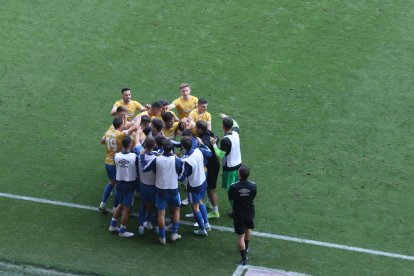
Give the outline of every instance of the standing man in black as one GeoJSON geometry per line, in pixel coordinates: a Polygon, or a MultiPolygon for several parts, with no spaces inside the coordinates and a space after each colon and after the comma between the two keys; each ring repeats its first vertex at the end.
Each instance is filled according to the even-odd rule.
{"type": "Polygon", "coordinates": [[[238,171],[239,181],[231,185],[229,189],[228,196],[229,200],[232,201],[233,207],[233,221],[235,233],[237,234],[237,243],[242,259],[240,263],[242,265],[246,265],[248,260],[247,256],[251,234],[251,230],[254,229],[254,222],[255,212],[254,201],[257,192],[256,183],[247,180],[250,174],[250,169],[242,164],[238,171]]]}

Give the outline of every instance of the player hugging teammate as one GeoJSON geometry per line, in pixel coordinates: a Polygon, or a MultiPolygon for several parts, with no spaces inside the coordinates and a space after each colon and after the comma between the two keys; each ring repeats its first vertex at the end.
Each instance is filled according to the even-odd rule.
{"type": "Polygon", "coordinates": [[[207,236],[211,228],[208,219],[218,219],[220,215],[216,190],[221,161],[223,171],[222,180],[222,187],[226,189],[231,207],[229,215],[233,217],[234,230],[237,235],[237,244],[242,258],[241,264],[246,265],[251,231],[254,227],[254,218],[255,212],[253,203],[256,193],[256,184],[247,180],[251,171],[242,164],[240,147],[239,126],[236,121],[224,114],[220,114],[224,135],[221,140],[212,132],[211,115],[208,111],[208,100],[191,96],[191,88],[186,82],[179,86],[181,96],[170,104],[165,100],[143,105],[133,99],[130,88],[121,89],[121,99],[115,102],[111,112],[114,117],[112,124],[101,139],[101,143],[106,146],[105,166],[109,182],[105,185],[99,210],[104,213],[108,212],[107,203],[110,194],[114,192],[113,216],[110,222],[109,232],[118,232],[120,237],[133,237],[135,232],[128,232],[126,228],[134,202],[134,197],[140,196],[138,235],[144,235],[146,229],[154,229],[159,236],[159,243],[166,245],[166,231],[172,231],[170,240],[175,241],[181,238],[179,232],[180,206],[190,203],[193,211],[192,215],[195,219],[199,228],[193,232],[197,236],[207,236]],[[183,182],[187,191],[187,198],[181,201],[179,191],[179,181],[183,182]],[[165,226],[166,210],[172,220],[170,226],[165,226]],[[202,201],[207,193],[207,202],[202,201]],[[178,117],[172,110],[178,110],[178,117]],[[207,208],[212,209],[208,214],[207,208]],[[117,221],[121,217],[120,225],[117,221]]]}

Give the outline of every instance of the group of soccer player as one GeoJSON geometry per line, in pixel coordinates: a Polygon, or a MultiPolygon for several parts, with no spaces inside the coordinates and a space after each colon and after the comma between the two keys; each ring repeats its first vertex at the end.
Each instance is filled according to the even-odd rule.
{"type": "Polygon", "coordinates": [[[238,236],[237,243],[242,259],[241,264],[247,264],[247,255],[251,231],[254,227],[254,199],[256,195],[256,185],[248,180],[250,169],[242,164],[238,122],[224,114],[220,114],[224,135],[221,140],[212,132],[211,115],[207,110],[208,100],[191,95],[190,84],[182,83],[179,88],[182,95],[171,103],[164,99],[144,106],[131,98],[131,91],[128,87],[121,90],[122,99],[115,102],[110,114],[114,117],[112,123],[100,141],[106,146],[105,166],[108,178],[99,208],[103,212],[107,212],[107,202],[110,195],[114,191],[114,201],[113,214],[109,228],[109,232],[118,232],[120,237],[131,237],[135,235],[126,229],[135,197],[140,196],[138,235],[143,235],[147,229],[154,229],[159,236],[159,243],[166,245],[166,231],[171,231],[171,242],[182,238],[178,232],[180,217],[180,206],[190,204],[193,212],[185,216],[195,218],[197,229],[193,234],[206,237],[211,228],[208,220],[220,218],[216,189],[220,166],[222,170],[222,187],[226,189],[231,206],[230,214],[233,218],[235,232],[238,236]],[[179,190],[179,181],[185,186],[187,198],[181,201],[179,190]],[[169,214],[172,223],[168,226],[165,225],[166,210],[169,214]],[[207,194],[206,204],[202,203],[207,194]],[[178,116],[174,113],[173,109],[177,110],[178,116]],[[212,209],[209,213],[206,208],[212,209]]]}

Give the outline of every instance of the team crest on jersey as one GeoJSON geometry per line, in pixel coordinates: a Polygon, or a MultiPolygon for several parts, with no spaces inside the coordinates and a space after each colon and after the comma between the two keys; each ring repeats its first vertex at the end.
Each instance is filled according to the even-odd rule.
{"type": "Polygon", "coordinates": [[[249,196],[249,194],[250,190],[245,188],[239,190],[240,196],[249,196]]]}
{"type": "Polygon", "coordinates": [[[125,166],[130,163],[129,161],[125,159],[121,159],[118,163],[119,163],[123,166],[125,166]]]}

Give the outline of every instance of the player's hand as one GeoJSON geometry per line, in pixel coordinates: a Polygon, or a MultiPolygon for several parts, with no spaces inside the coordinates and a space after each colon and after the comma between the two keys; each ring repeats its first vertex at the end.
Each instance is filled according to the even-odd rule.
{"type": "Polygon", "coordinates": [[[203,141],[198,137],[196,137],[198,144],[203,145],[204,145],[203,141]]]}
{"type": "Polygon", "coordinates": [[[225,115],[227,114],[222,113],[221,112],[219,116],[223,119],[229,116],[225,115]]]}
{"type": "Polygon", "coordinates": [[[144,107],[145,107],[147,111],[151,109],[151,105],[149,104],[145,104],[144,107]]]}
{"type": "Polygon", "coordinates": [[[210,137],[210,141],[212,145],[216,144],[217,140],[218,139],[214,137],[210,137]]]}

